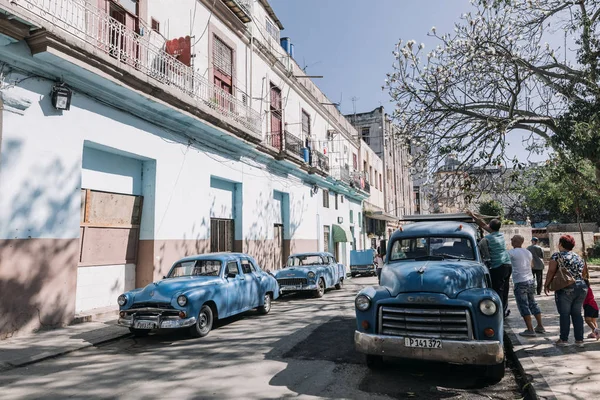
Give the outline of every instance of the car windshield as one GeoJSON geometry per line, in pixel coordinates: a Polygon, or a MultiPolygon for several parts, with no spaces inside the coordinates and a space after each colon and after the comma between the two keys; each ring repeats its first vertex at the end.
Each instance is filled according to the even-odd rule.
{"type": "Polygon", "coordinates": [[[218,276],[222,264],[221,261],[215,260],[191,260],[193,261],[178,262],[172,269],[169,274],[168,278],[191,276],[218,276]]]}
{"type": "Polygon", "coordinates": [[[389,257],[390,261],[422,259],[443,259],[447,258],[473,260],[475,259],[474,251],[471,239],[464,237],[416,237],[412,238],[402,238],[397,240],[393,243],[389,257]]]}
{"type": "Polygon", "coordinates": [[[303,255],[301,256],[291,256],[288,258],[287,265],[288,267],[297,266],[301,266],[320,265],[324,264],[324,263],[320,255],[303,255]]]}

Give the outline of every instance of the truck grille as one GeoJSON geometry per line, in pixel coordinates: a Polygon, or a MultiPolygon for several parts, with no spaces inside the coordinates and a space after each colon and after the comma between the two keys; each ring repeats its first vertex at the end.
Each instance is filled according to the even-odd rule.
{"type": "Polygon", "coordinates": [[[307,279],[305,278],[287,278],[285,279],[279,279],[277,280],[280,286],[287,286],[306,285],[307,283],[307,279]]]}
{"type": "Polygon", "coordinates": [[[139,302],[141,303],[136,303],[131,306],[131,309],[148,308],[158,308],[167,310],[170,309],[174,309],[169,303],[149,302],[139,302]]]}
{"type": "Polygon", "coordinates": [[[382,306],[379,310],[379,333],[386,335],[409,337],[415,337],[445,339],[450,340],[470,340],[472,337],[472,327],[470,314],[468,310],[463,308],[419,308],[405,307],[382,306]]]}

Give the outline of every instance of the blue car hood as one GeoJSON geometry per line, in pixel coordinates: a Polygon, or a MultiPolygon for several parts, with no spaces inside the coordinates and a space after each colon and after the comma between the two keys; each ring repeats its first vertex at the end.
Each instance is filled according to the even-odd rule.
{"type": "Polygon", "coordinates": [[[308,272],[312,271],[316,273],[317,269],[322,267],[317,265],[312,266],[298,267],[288,267],[284,269],[277,271],[275,275],[276,279],[295,278],[299,277],[304,278],[307,276],[308,272]]]}
{"type": "Polygon", "coordinates": [[[418,292],[443,293],[450,298],[455,298],[461,292],[467,289],[485,287],[485,268],[481,263],[470,261],[457,261],[451,260],[439,261],[405,261],[386,265],[381,274],[381,285],[389,291],[392,297],[396,297],[399,293],[418,292]]]}
{"type": "Polygon", "coordinates": [[[199,277],[183,277],[166,279],[149,284],[140,291],[135,294],[135,302],[170,302],[174,295],[184,293],[191,289],[214,284],[219,283],[221,279],[220,277],[199,277]]]}

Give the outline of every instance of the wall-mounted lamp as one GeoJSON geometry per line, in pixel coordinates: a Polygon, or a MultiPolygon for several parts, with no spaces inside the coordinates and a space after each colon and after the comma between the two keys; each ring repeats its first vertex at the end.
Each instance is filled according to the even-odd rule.
{"type": "Polygon", "coordinates": [[[72,92],[64,83],[58,83],[53,86],[51,94],[51,98],[52,104],[57,110],[69,110],[71,102],[72,92]]]}

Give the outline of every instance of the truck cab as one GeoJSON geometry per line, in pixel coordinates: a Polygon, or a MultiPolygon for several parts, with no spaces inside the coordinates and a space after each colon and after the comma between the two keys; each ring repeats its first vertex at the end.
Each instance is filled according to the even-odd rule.
{"type": "Polygon", "coordinates": [[[485,366],[485,377],[492,381],[500,381],[504,375],[503,322],[501,299],[492,288],[489,272],[482,261],[477,246],[478,232],[471,218],[465,214],[446,215],[416,216],[411,221],[393,234],[388,243],[386,261],[381,274],[380,286],[363,288],[355,298],[356,328],[354,340],[357,351],[365,353],[368,367],[382,367],[384,356],[485,366]]]}

